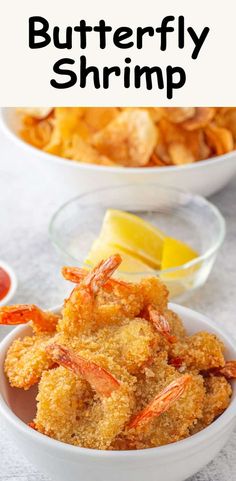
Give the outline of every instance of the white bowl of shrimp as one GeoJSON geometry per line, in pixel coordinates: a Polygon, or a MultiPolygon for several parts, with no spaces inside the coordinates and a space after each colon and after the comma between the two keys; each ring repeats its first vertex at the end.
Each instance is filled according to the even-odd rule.
{"type": "Polygon", "coordinates": [[[205,196],[209,196],[223,188],[232,178],[236,173],[236,152],[234,151],[202,161],[177,165],[150,167],[125,167],[112,165],[97,165],[91,162],[89,163],[72,161],[54,154],[53,155],[33,146],[21,139],[19,132],[19,120],[16,113],[16,109],[12,108],[2,108],[0,114],[0,124],[2,128],[11,140],[15,142],[19,149],[19,156],[22,151],[22,161],[25,161],[25,153],[34,170],[37,162],[37,175],[41,175],[43,180],[45,175],[52,180],[53,185],[57,180],[57,184],[72,196],[77,195],[95,189],[117,185],[157,183],[163,186],[170,186],[185,190],[205,196]]]}
{"type": "MultiPolygon", "coordinates": [[[[35,399],[36,391],[34,387],[26,391],[10,387],[9,383],[4,373],[4,363],[7,351],[14,340],[20,339],[31,332],[31,326],[16,327],[3,341],[0,348],[0,415],[8,433],[25,456],[32,463],[41,471],[58,481],[76,481],[80,479],[84,481],[117,481],[131,479],[138,481],[157,481],[181,481],[191,476],[212,460],[229,439],[236,423],[236,389],[235,382],[232,382],[233,393],[229,406],[212,424],[201,431],[183,440],[161,447],[127,451],[107,451],[77,447],[54,440],[34,430],[26,424],[33,419],[35,412],[35,399]]],[[[171,304],[169,307],[182,318],[189,334],[193,334],[201,330],[216,334],[224,343],[226,347],[226,359],[236,359],[236,348],[227,335],[219,329],[216,324],[201,314],[182,306],[171,304]]],[[[54,309],[53,313],[59,313],[61,309],[54,309]]]]}

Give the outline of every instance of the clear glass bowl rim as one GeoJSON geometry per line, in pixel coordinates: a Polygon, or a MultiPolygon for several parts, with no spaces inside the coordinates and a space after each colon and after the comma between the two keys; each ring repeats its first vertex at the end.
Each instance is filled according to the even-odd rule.
{"type": "MultiPolygon", "coordinates": [[[[179,266],[162,270],[160,269],[154,269],[148,273],[159,276],[165,274],[186,270],[207,260],[218,251],[224,240],[226,232],[226,226],[224,218],[217,207],[201,195],[196,194],[170,186],[167,187],[157,183],[142,183],[141,187],[155,187],[167,192],[171,192],[189,196],[193,199],[197,200],[204,204],[213,214],[218,222],[219,230],[219,235],[209,248],[204,253],[192,260],[179,266]]],[[[89,195],[113,189],[118,189],[138,186],[138,184],[123,184],[95,189],[86,192],[73,197],[61,205],[52,216],[49,225],[49,237],[54,246],[58,249],[65,255],[83,266],[83,260],[75,257],[68,252],[60,242],[54,232],[54,225],[57,219],[67,206],[89,195]]],[[[131,276],[146,275],[148,271],[131,273],[133,272],[124,272],[120,271],[118,272],[131,276]]]]}

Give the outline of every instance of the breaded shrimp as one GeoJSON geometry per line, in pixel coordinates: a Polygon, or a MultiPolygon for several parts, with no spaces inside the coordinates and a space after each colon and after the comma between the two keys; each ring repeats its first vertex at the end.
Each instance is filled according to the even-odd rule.
{"type": "Polygon", "coordinates": [[[128,383],[120,379],[115,378],[113,374],[100,365],[81,356],[74,353],[63,346],[57,345],[51,345],[49,351],[54,361],[62,365],[80,377],[86,380],[95,392],[92,403],[86,409],[81,412],[77,411],[77,421],[75,425],[73,444],[96,449],[108,449],[114,438],[121,432],[131,413],[131,409],[134,402],[133,390],[128,383]]]}
{"type": "MultiPolygon", "coordinates": [[[[113,315],[113,319],[117,320],[117,316],[131,318],[138,317],[150,304],[153,308],[162,309],[167,308],[168,296],[168,291],[164,284],[157,278],[147,278],[136,284],[134,283],[128,283],[121,280],[113,279],[108,279],[99,290],[94,307],[96,317],[108,317],[113,315]]],[[[63,267],[62,272],[63,276],[68,280],[80,284],[87,274],[86,270],[75,267],[63,267]]]]}
{"type": "MultiPolygon", "coordinates": [[[[118,318],[122,319],[127,317],[132,318],[138,316],[143,306],[143,297],[138,284],[128,283],[121,280],[113,279],[108,279],[100,289],[96,297],[94,304],[94,317],[99,319],[99,324],[103,323],[105,325],[115,321],[117,324],[118,318]]],[[[87,270],[74,267],[64,267],[61,272],[66,280],[80,284],[87,274],[87,270]]]]}
{"type": "Polygon", "coordinates": [[[202,414],[203,402],[205,392],[202,377],[190,374],[186,377],[181,375],[172,367],[167,364],[166,354],[162,352],[158,354],[153,365],[146,369],[144,376],[141,376],[137,383],[136,390],[136,404],[138,408],[131,423],[115,441],[112,449],[140,449],[168,444],[188,436],[190,428],[202,414]],[[167,401],[170,393],[170,404],[162,405],[163,396],[161,395],[163,391],[165,400],[166,388],[172,383],[173,388],[172,393],[167,390],[167,401]],[[145,422],[141,422],[144,414],[145,422]]]}
{"type": "Polygon", "coordinates": [[[35,429],[42,433],[61,441],[73,444],[73,438],[75,434],[75,428],[77,421],[77,414],[87,406],[91,397],[91,390],[86,382],[62,366],[57,367],[57,368],[44,372],[40,381],[38,394],[36,399],[38,403],[36,417],[34,421],[35,425],[35,429]]]}
{"type": "Polygon", "coordinates": [[[39,381],[43,371],[49,369],[53,364],[51,358],[46,351],[46,347],[51,341],[52,337],[48,334],[39,334],[31,337],[27,336],[20,340],[15,340],[9,348],[5,361],[5,372],[12,387],[22,388],[26,390],[39,381]]]}
{"type": "Polygon", "coordinates": [[[232,392],[232,389],[228,381],[222,376],[217,377],[212,375],[204,379],[204,384],[206,391],[203,404],[203,414],[202,416],[193,427],[191,430],[191,434],[196,433],[203,429],[212,423],[229,405],[232,392]]]}
{"type": "Polygon", "coordinates": [[[96,328],[97,317],[95,320],[94,309],[96,300],[99,290],[107,281],[120,264],[122,260],[119,255],[113,255],[105,261],[103,261],[94,269],[87,274],[80,284],[75,287],[70,296],[65,302],[62,314],[64,315],[58,324],[58,332],[62,331],[69,336],[77,336],[81,333],[90,331],[96,328]]]}
{"type": "Polygon", "coordinates": [[[191,379],[190,375],[186,374],[173,381],[167,386],[158,394],[155,397],[142,411],[135,415],[133,419],[129,422],[128,427],[130,429],[135,429],[148,422],[159,416],[167,411],[179,398],[184,392],[187,386],[191,379]]]}
{"type": "Polygon", "coordinates": [[[151,323],[144,319],[140,318],[123,319],[121,323],[119,319],[118,325],[107,325],[90,334],[81,335],[76,338],[71,338],[60,333],[55,338],[55,342],[65,345],[78,353],[86,350],[92,360],[94,354],[101,354],[119,364],[122,359],[122,365],[130,374],[134,374],[142,368],[152,362],[153,358],[162,345],[162,339],[151,323]]]}
{"type": "Polygon", "coordinates": [[[223,352],[223,343],[213,334],[206,332],[199,332],[193,335],[173,344],[170,349],[170,359],[173,360],[178,359],[184,367],[195,370],[200,371],[218,367],[223,367],[225,363],[223,352]]]}

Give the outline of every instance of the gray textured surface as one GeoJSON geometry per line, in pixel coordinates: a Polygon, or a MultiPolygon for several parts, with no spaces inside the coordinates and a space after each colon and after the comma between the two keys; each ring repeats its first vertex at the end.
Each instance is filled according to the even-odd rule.
{"type": "MultiPolygon", "coordinates": [[[[0,253],[0,258],[10,263],[17,273],[19,285],[13,302],[35,302],[45,308],[60,303],[67,290],[67,284],[60,279],[59,272],[61,261],[59,254],[55,251],[48,237],[48,223],[53,213],[70,195],[66,189],[58,188],[56,179],[46,178],[46,171],[38,171],[38,163],[33,169],[24,152],[20,151],[0,134],[0,253]]],[[[226,219],[227,225],[227,233],[226,240],[213,271],[206,286],[200,290],[188,301],[188,305],[208,315],[227,330],[236,340],[236,318],[235,301],[236,279],[236,256],[235,251],[236,229],[236,178],[225,190],[214,196],[212,200],[220,209],[226,219]]],[[[41,474],[22,457],[3,429],[0,422],[0,481],[7,481],[47,481],[46,477],[41,474]]],[[[190,480],[192,481],[231,481],[236,480],[236,432],[229,443],[213,462],[190,480]]],[[[1,327],[0,334],[0,339],[8,332],[9,328],[1,327]]]]}

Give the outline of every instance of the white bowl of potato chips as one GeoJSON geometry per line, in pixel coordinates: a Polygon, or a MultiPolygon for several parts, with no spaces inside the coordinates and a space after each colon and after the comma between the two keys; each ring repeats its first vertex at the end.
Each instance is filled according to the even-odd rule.
{"type": "Polygon", "coordinates": [[[28,158],[34,161],[38,158],[38,164],[42,167],[44,175],[50,175],[73,195],[97,188],[120,184],[157,182],[161,185],[173,186],[206,196],[210,195],[224,187],[236,172],[236,108],[197,108],[193,107],[181,108],[120,108],[116,107],[102,108],[67,107],[59,108],[44,107],[46,108],[27,108],[23,109],[5,108],[1,110],[1,123],[7,133],[22,147],[26,149],[28,158]]]}

